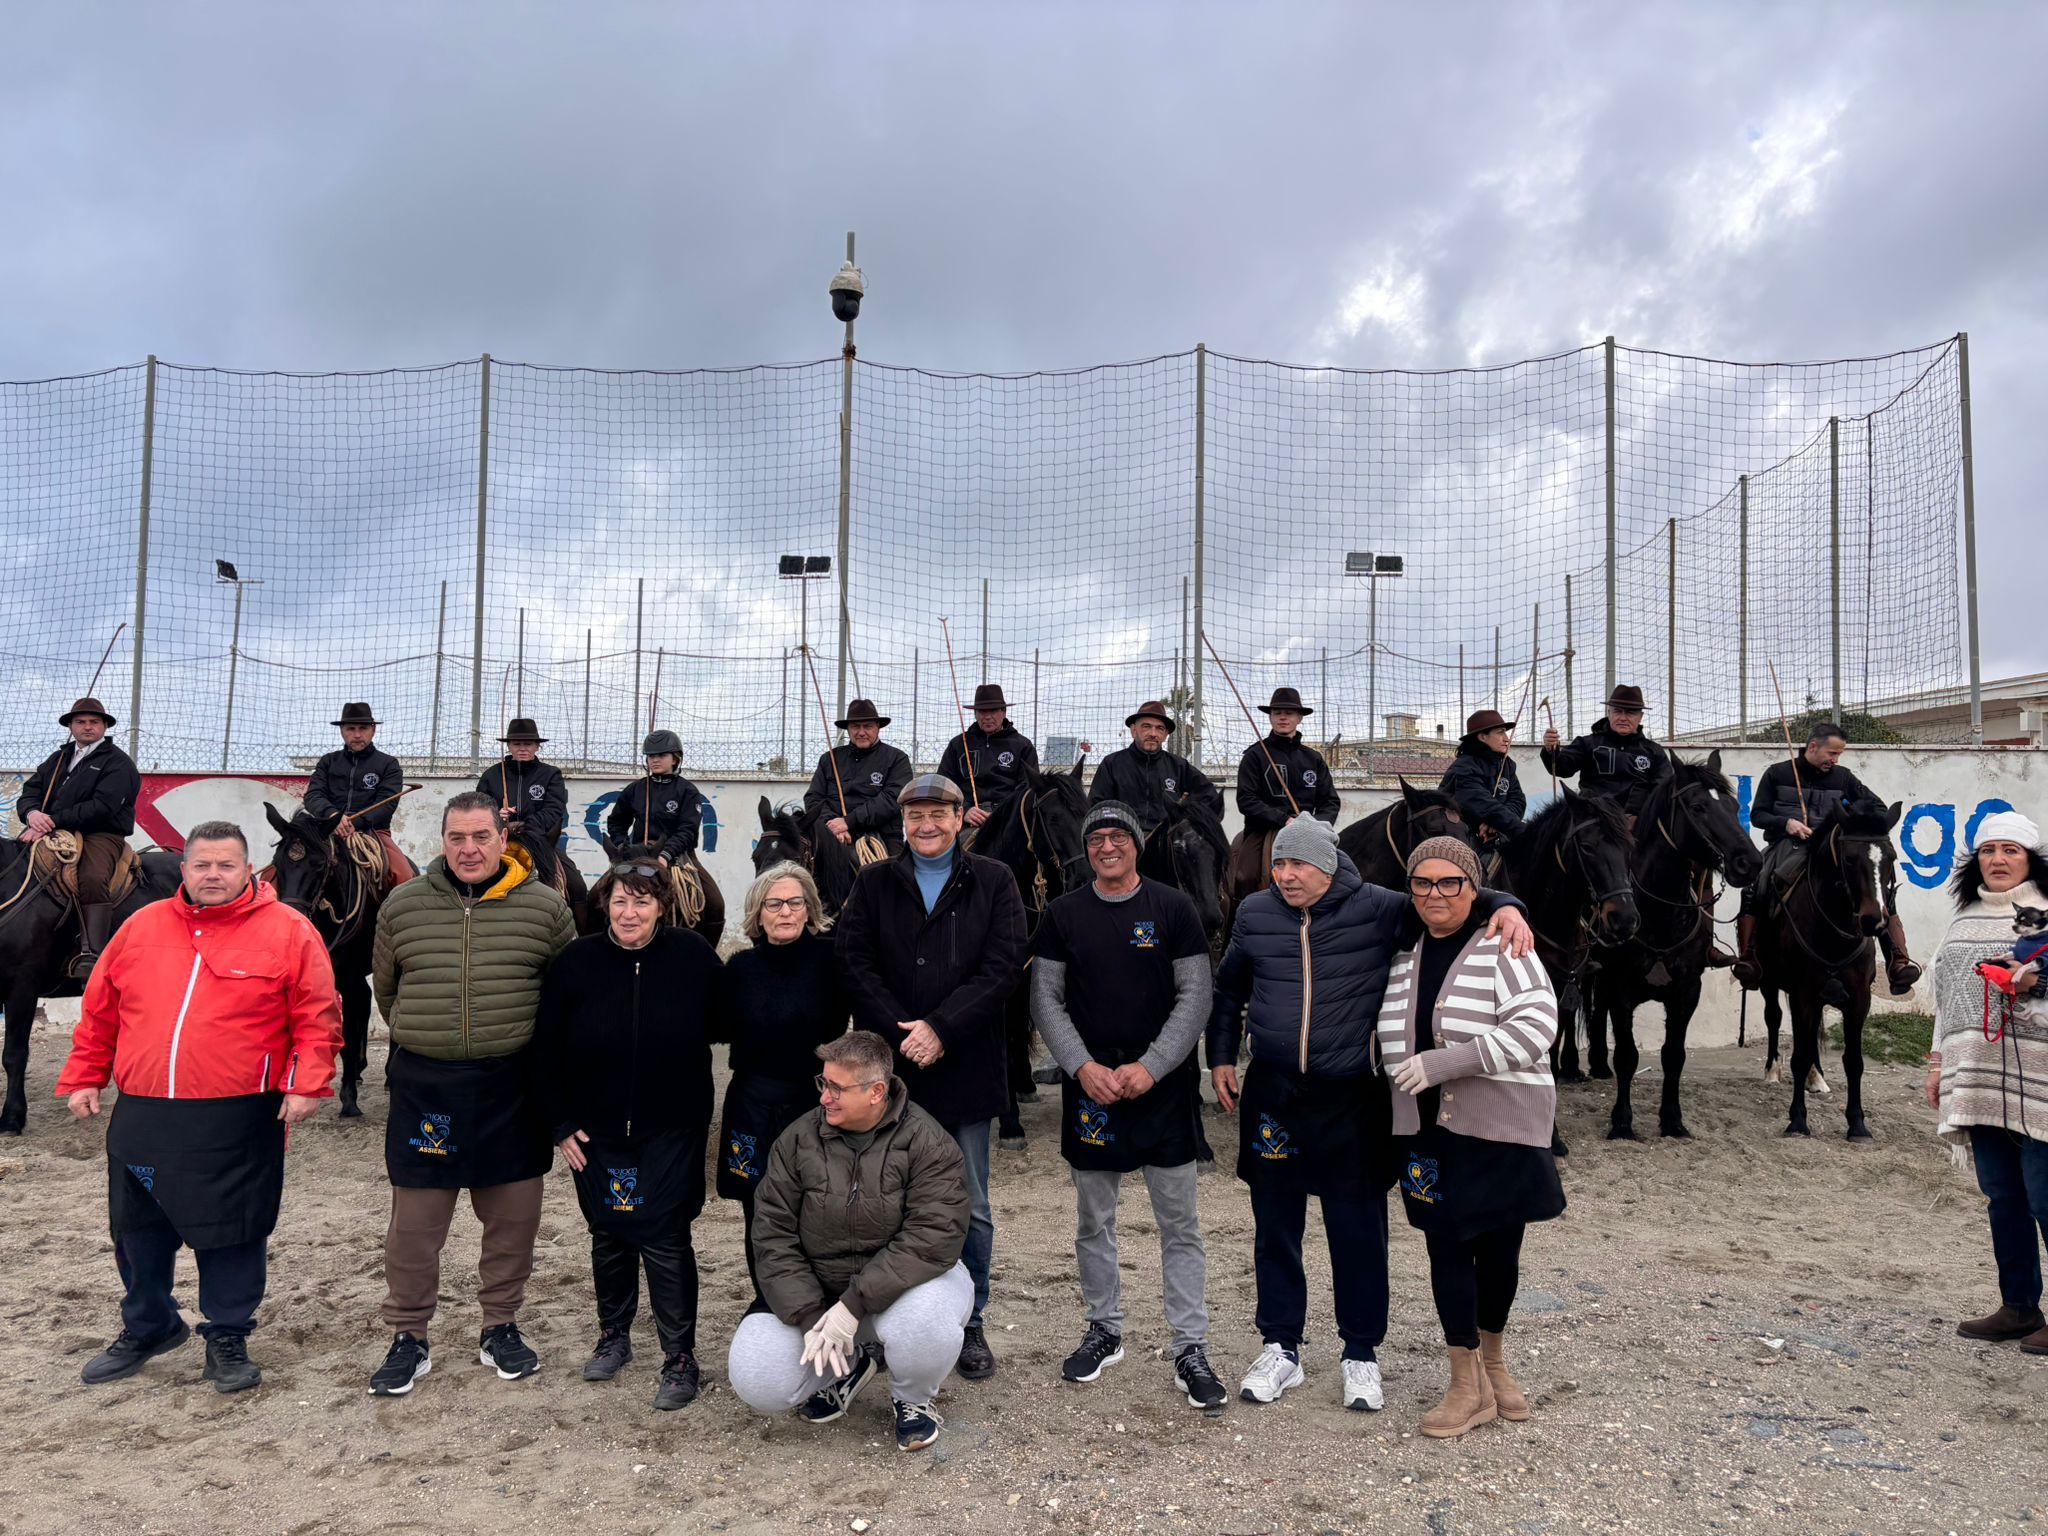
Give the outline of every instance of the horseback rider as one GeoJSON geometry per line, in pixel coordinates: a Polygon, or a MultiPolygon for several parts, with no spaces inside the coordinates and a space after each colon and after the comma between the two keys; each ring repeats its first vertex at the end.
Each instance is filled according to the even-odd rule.
{"type": "Polygon", "coordinates": [[[989,817],[990,809],[1025,784],[1029,772],[1039,767],[1036,746],[1009,721],[1006,701],[999,684],[985,683],[977,687],[973,701],[974,723],[961,733],[950,738],[939,760],[937,771],[957,785],[970,802],[965,817],[968,828],[980,827],[989,817]]]}
{"type": "Polygon", "coordinates": [[[378,723],[368,702],[346,702],[333,724],[341,730],[343,747],[322,756],[311,773],[303,798],[304,809],[344,842],[357,832],[373,837],[381,847],[387,867],[386,891],[410,878],[416,871],[393,837],[391,828],[404,784],[402,766],[396,758],[373,746],[378,723]]]}
{"type": "Polygon", "coordinates": [[[863,836],[876,836],[893,856],[905,847],[896,795],[912,780],[912,764],[905,752],[880,740],[881,731],[890,723],[869,699],[855,698],[848,706],[846,717],[834,723],[848,734],[848,742],[831,747],[819,757],[803,800],[806,823],[813,828],[821,827],[841,843],[850,845],[863,836]]]}
{"type": "Polygon", "coordinates": [[[1191,797],[1205,805],[1220,819],[1224,808],[1221,790],[1190,760],[1165,748],[1165,742],[1176,726],[1163,703],[1149,699],[1124,720],[1133,744],[1105,756],[1091,781],[1090,804],[1117,799],[1135,811],[1147,838],[1166,817],[1169,800],[1191,797]]]}
{"type": "Polygon", "coordinates": [[[81,845],[76,867],[76,885],[81,923],[80,950],[69,966],[69,975],[81,981],[90,975],[95,959],[114,931],[117,913],[109,887],[134,824],[141,783],[135,763],[105,734],[117,721],[96,698],[82,697],[57,722],[70,730],[71,739],[49,757],[28,777],[16,809],[20,841],[33,845],[58,830],[76,835],[81,845]]]}
{"type": "MultiPolygon", "coordinates": [[[[1763,975],[1754,942],[1758,920],[1775,894],[1789,889],[1806,863],[1806,844],[1818,826],[1852,802],[1881,800],[1840,762],[1848,744],[1843,729],[1830,721],[1815,722],[1797,763],[1789,759],[1771,764],[1757,780],[1750,810],[1750,825],[1764,834],[1765,848],[1763,872],[1743,892],[1737,927],[1738,958],[1732,973],[1745,988],[1759,989],[1763,975]]],[[[1881,886],[1887,921],[1879,940],[1892,996],[1908,994],[1923,972],[1909,955],[1897,905],[1895,854],[1888,844],[1883,858],[1881,886]]]]}
{"type": "Polygon", "coordinates": [[[655,848],[658,862],[665,871],[693,859],[699,840],[704,803],[702,792],[680,772],[684,748],[677,733],[669,729],[651,730],[642,743],[648,772],[621,791],[606,817],[606,833],[615,855],[629,845],[642,844],[655,848]]]}
{"type": "Polygon", "coordinates": [[[1620,684],[1611,691],[1602,720],[1565,746],[1554,727],[1545,731],[1541,759],[1545,768],[1561,779],[1579,774],[1579,793],[1615,802],[1631,820],[1638,815],[1653,789],[1670,770],[1667,752],[1643,731],[1644,696],[1639,686],[1620,684]]]}
{"type": "Polygon", "coordinates": [[[1481,845],[1498,845],[1520,834],[1525,824],[1526,798],[1519,782],[1517,768],[1508,751],[1516,721],[1503,719],[1495,709],[1483,709],[1470,715],[1454,758],[1438,788],[1451,796],[1464,822],[1476,829],[1481,845]]]}
{"type": "Polygon", "coordinates": [[[506,751],[506,757],[484,770],[475,788],[497,800],[505,830],[528,854],[536,879],[552,887],[556,884],[559,840],[566,824],[568,805],[566,785],[559,769],[540,760],[537,748],[546,742],[532,718],[514,717],[500,740],[506,751]]]}
{"type": "Polygon", "coordinates": [[[1269,715],[1270,731],[1243,752],[1238,766],[1235,797],[1244,825],[1230,846],[1230,889],[1248,892],[1262,888],[1270,878],[1270,841],[1295,814],[1302,813],[1335,826],[1342,806],[1329,766],[1321,753],[1307,746],[1300,735],[1300,721],[1313,713],[1293,687],[1278,686],[1260,712],[1269,715]]]}

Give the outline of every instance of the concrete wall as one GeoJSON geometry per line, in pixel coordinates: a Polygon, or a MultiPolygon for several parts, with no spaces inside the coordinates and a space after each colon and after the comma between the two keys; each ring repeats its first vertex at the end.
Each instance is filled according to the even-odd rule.
{"type": "MultiPolygon", "coordinates": [[[[1984,814],[2013,807],[2048,825],[2048,752],[1875,746],[1854,748],[1847,762],[1872,789],[1905,805],[1899,829],[1902,909],[1913,952],[1925,963],[1945,930],[1950,908],[1942,888],[1984,814]]],[[[135,842],[178,846],[185,828],[214,817],[235,820],[261,851],[274,844],[261,809],[266,801],[289,813],[304,781],[294,776],[146,774],[135,842]]],[[[758,829],[757,804],[764,795],[775,805],[802,797],[802,782],[710,777],[696,781],[708,800],[702,857],[735,908],[752,874],[751,851],[758,829]]],[[[604,817],[622,787],[617,779],[571,778],[568,849],[588,877],[601,873],[605,861],[598,841],[604,817]]],[[[402,802],[395,830],[402,846],[423,863],[436,852],[440,806],[473,780],[440,777],[402,802]]],[[[1710,975],[1693,1036],[1705,1043],[1731,1043],[1736,1035],[1738,990],[1724,972],[1710,975]]],[[[1781,754],[1743,745],[1721,753],[1745,821],[1755,778],[1781,754]]],[[[1533,750],[1517,750],[1517,762],[1534,810],[1549,799],[1549,780],[1533,750]]],[[[1343,792],[1345,822],[1366,814],[1390,800],[1390,791],[1349,789],[1343,792]]],[[[0,774],[0,791],[9,805],[18,797],[23,773],[0,774]]],[[[1721,917],[1734,918],[1735,892],[1724,897],[1721,917]]],[[[1928,1008],[1924,988],[1902,1006],[1928,1008]]],[[[1238,819],[1233,805],[1225,818],[1234,832],[1238,819]]],[[[1751,1006],[1751,1026],[1760,1024],[1760,1009],[1751,1006]]]]}

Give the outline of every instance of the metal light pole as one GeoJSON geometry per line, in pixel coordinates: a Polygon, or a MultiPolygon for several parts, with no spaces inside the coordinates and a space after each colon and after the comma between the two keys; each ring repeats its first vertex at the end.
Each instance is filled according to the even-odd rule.
{"type": "Polygon", "coordinates": [[[1365,768],[1368,783],[1373,778],[1375,769],[1375,748],[1380,726],[1377,704],[1377,585],[1380,579],[1398,579],[1405,573],[1405,558],[1400,555],[1353,551],[1345,555],[1345,576],[1366,579],[1369,590],[1368,688],[1368,714],[1365,768]]]}
{"type": "Polygon", "coordinates": [[[864,294],[864,277],[855,262],[855,233],[849,230],[846,240],[846,260],[830,282],[828,290],[834,316],[845,324],[842,354],[842,404],[839,419],[839,461],[837,550],[839,569],[839,600],[837,678],[838,710],[843,715],[847,704],[846,683],[851,648],[849,579],[850,537],[851,409],[855,356],[854,325],[864,294]]]}
{"type": "Polygon", "coordinates": [[[216,558],[216,584],[229,584],[235,588],[230,655],[230,667],[227,685],[221,761],[221,771],[228,771],[239,656],[239,638],[244,592],[247,587],[264,584],[261,580],[240,578],[235,566],[229,561],[216,558]]]}
{"type": "MultiPolygon", "coordinates": [[[[781,555],[778,561],[779,579],[796,581],[800,591],[800,649],[803,656],[809,657],[808,634],[808,586],[812,581],[826,579],[831,573],[833,562],[830,556],[781,555]]],[[[807,757],[807,711],[799,707],[799,763],[807,757]]],[[[842,647],[840,663],[843,672],[846,658],[842,647]]]]}

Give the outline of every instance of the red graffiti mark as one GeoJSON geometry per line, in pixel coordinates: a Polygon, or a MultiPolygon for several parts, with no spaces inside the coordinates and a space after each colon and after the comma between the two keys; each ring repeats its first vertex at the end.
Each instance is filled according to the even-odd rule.
{"type": "Polygon", "coordinates": [[[183,830],[173,825],[158,807],[158,801],[172,791],[195,782],[223,782],[244,781],[291,792],[295,796],[302,795],[306,781],[304,776],[144,772],[136,809],[137,826],[155,846],[182,852],[184,844],[183,830]]]}

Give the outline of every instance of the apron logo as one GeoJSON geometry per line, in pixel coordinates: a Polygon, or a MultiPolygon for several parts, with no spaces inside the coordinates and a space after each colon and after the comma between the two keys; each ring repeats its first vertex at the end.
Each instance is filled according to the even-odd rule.
{"type": "Polygon", "coordinates": [[[1436,1189],[1439,1176],[1439,1164],[1436,1158],[1413,1157],[1406,1162],[1401,1182],[1403,1194],[1421,1203],[1430,1204],[1440,1203],[1441,1198],[1436,1189]]]}
{"type": "Polygon", "coordinates": [[[607,1169],[608,1180],[607,1189],[609,1208],[615,1212],[632,1213],[644,1203],[644,1197],[637,1192],[637,1167],[607,1169]]]}
{"type": "Polygon", "coordinates": [[[1108,1130],[1109,1115],[1106,1109],[1093,1101],[1084,1097],[1079,1102],[1077,1110],[1076,1137],[1082,1144],[1101,1148],[1106,1147],[1116,1139],[1115,1134],[1108,1130]]]}
{"type": "Polygon", "coordinates": [[[363,774],[362,783],[365,789],[374,789],[379,782],[380,776],[374,772],[363,774]]]}
{"type": "Polygon", "coordinates": [[[128,1171],[142,1186],[144,1190],[153,1192],[155,1169],[154,1165],[140,1165],[128,1164],[128,1171]]]}
{"type": "Polygon", "coordinates": [[[421,1116],[417,1135],[409,1139],[409,1146],[425,1156],[447,1157],[454,1149],[448,1142],[452,1121],[450,1115],[429,1113],[421,1116]]]}
{"type": "Polygon", "coordinates": [[[1132,928],[1131,946],[1148,949],[1157,947],[1156,922],[1149,920],[1133,921],[1132,928]]]}
{"type": "Polygon", "coordinates": [[[998,753],[996,761],[1000,767],[1008,768],[1014,765],[1015,757],[1014,753],[1008,750],[998,753]]]}
{"type": "Polygon", "coordinates": [[[757,1139],[753,1134],[735,1133],[729,1137],[726,1161],[726,1169],[737,1177],[751,1180],[759,1176],[757,1161],[759,1152],[757,1139]]]}
{"type": "Polygon", "coordinates": [[[1286,1129],[1270,1115],[1262,1114],[1257,1132],[1260,1157],[1266,1160],[1287,1160],[1298,1156],[1299,1150],[1291,1145],[1291,1139],[1286,1129]]]}

